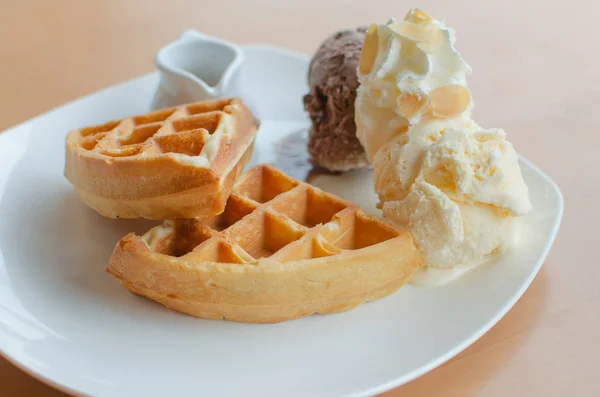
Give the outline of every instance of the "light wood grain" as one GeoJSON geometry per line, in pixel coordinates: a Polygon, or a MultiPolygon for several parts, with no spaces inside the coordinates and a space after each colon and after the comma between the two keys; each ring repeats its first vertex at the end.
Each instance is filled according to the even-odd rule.
{"type": "MultiPolygon", "coordinates": [[[[600,100],[598,72],[600,25],[595,21],[600,14],[600,2],[576,0],[562,2],[507,0],[501,2],[456,0],[451,2],[426,0],[417,4],[437,17],[446,19],[458,32],[458,48],[475,71],[468,81],[476,102],[475,118],[485,127],[503,127],[518,150],[557,180],[566,198],[566,212],[559,236],[543,269],[524,296],[499,324],[455,359],[407,385],[385,393],[385,397],[456,396],[600,396],[596,359],[600,354],[600,272],[596,226],[600,221],[600,179],[597,174],[600,167],[600,122],[596,119],[600,100]]],[[[325,36],[337,29],[403,15],[412,4],[391,0],[382,1],[266,0],[172,1],[118,0],[94,1],[60,0],[0,1],[0,60],[0,130],[87,93],[152,70],[155,51],[176,37],[184,28],[194,28],[241,43],[256,42],[274,43],[310,54],[325,36]]],[[[63,396],[0,358],[0,396],[63,396]]]]}

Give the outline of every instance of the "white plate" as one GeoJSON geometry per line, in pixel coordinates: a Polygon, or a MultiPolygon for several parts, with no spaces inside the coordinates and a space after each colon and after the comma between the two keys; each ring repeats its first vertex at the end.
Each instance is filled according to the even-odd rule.
{"type": "MultiPolygon", "coordinates": [[[[428,289],[407,286],[391,296],[344,313],[313,316],[273,325],[257,325],[197,319],[170,311],[157,304],[129,293],[102,271],[117,240],[129,231],[144,232],[152,222],[104,219],[82,204],[63,176],[64,138],[69,129],[147,111],[158,77],[153,73],[105,90],[66,105],[0,134],[0,351],[13,362],[33,374],[65,390],[97,396],[239,395],[254,396],[362,396],[381,392],[408,381],[436,367],[471,344],[499,320],[521,296],[539,270],[557,232],[563,208],[561,193],[550,179],[525,159],[521,163],[535,211],[524,219],[527,239],[509,254],[442,288],[428,289]]],[[[308,169],[304,147],[307,119],[302,108],[308,59],[273,47],[247,46],[241,93],[263,121],[252,162],[275,162],[297,177],[304,177],[308,169]]],[[[375,196],[371,191],[370,171],[337,176],[316,176],[310,182],[374,210],[375,196]]]]}

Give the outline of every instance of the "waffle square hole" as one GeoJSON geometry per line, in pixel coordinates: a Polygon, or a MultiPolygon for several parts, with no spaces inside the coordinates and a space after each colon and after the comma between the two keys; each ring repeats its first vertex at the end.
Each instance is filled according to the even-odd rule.
{"type": "Polygon", "coordinates": [[[115,121],[111,121],[101,125],[96,126],[92,126],[80,129],[80,133],[81,137],[85,137],[91,135],[101,133],[105,133],[112,130],[119,125],[120,121],[121,120],[117,120],[115,121]]]}
{"type": "Polygon", "coordinates": [[[194,104],[189,105],[187,108],[189,114],[192,115],[203,113],[213,112],[218,111],[223,111],[225,107],[231,103],[231,99],[221,99],[219,100],[202,102],[194,104]]]}
{"type": "Polygon", "coordinates": [[[133,117],[133,120],[136,126],[142,125],[165,121],[165,120],[175,112],[175,108],[171,108],[167,109],[163,109],[150,113],[133,117]]]}
{"type": "Polygon", "coordinates": [[[315,237],[300,239],[293,243],[293,245],[288,245],[275,254],[277,260],[284,262],[295,261],[320,258],[335,255],[340,253],[341,249],[337,247],[325,239],[319,236],[315,237]]]}
{"type": "Polygon", "coordinates": [[[210,227],[218,231],[224,230],[240,220],[247,215],[253,212],[256,207],[256,205],[241,197],[232,195],[228,198],[224,212],[213,219],[209,224],[210,227]]]}
{"type": "Polygon", "coordinates": [[[207,262],[230,263],[240,264],[252,262],[254,260],[247,253],[240,249],[216,238],[207,241],[207,243],[197,246],[192,250],[186,254],[187,257],[195,261],[207,262]]]}
{"type": "Polygon", "coordinates": [[[349,213],[334,220],[327,229],[323,230],[324,237],[338,247],[342,249],[356,250],[374,245],[399,236],[399,232],[390,227],[386,226],[375,218],[369,217],[363,214],[355,214],[349,213]]]}
{"type": "Polygon", "coordinates": [[[302,225],[311,228],[319,224],[324,224],[330,222],[334,215],[347,207],[345,203],[334,197],[322,191],[308,188],[310,189],[305,189],[295,190],[289,193],[289,197],[286,196],[287,200],[280,200],[273,204],[273,209],[302,225]]]}
{"type": "Polygon", "coordinates": [[[101,151],[102,154],[107,156],[114,157],[128,157],[136,155],[140,153],[142,149],[142,146],[129,145],[124,147],[115,149],[106,149],[101,151]]]}
{"type": "Polygon", "coordinates": [[[254,258],[258,259],[271,256],[282,248],[299,239],[304,234],[303,230],[269,212],[255,212],[238,223],[229,228],[225,233],[231,241],[236,243],[254,258]]]}
{"type": "Polygon", "coordinates": [[[155,137],[154,140],[158,145],[163,153],[179,153],[191,156],[198,156],[201,152],[204,146],[206,139],[206,132],[203,130],[196,129],[198,130],[185,131],[177,134],[155,137]]]}
{"type": "Polygon", "coordinates": [[[83,149],[87,150],[91,150],[95,148],[100,140],[102,140],[106,135],[106,133],[99,133],[87,137],[82,140],[80,144],[83,149]]]}
{"type": "Polygon", "coordinates": [[[177,220],[175,223],[174,230],[170,238],[166,244],[157,247],[157,252],[170,256],[179,257],[191,252],[194,248],[211,238],[211,231],[203,226],[198,220],[191,219],[189,220],[177,220]]]}
{"type": "Polygon", "coordinates": [[[211,112],[207,113],[194,115],[179,119],[173,121],[173,126],[176,132],[180,132],[193,130],[200,129],[206,129],[210,134],[214,133],[218,126],[222,117],[222,113],[218,112],[211,112]]]}
{"type": "Polygon", "coordinates": [[[245,263],[252,262],[253,258],[249,257],[247,253],[227,243],[220,241],[218,245],[218,262],[225,263],[236,263],[241,264],[245,263]]]}
{"type": "Polygon", "coordinates": [[[129,136],[120,139],[120,144],[123,146],[140,143],[144,142],[155,134],[159,130],[162,125],[161,123],[154,123],[141,126],[134,128],[129,136]]]}
{"type": "Polygon", "coordinates": [[[265,166],[260,167],[255,167],[249,171],[244,175],[244,179],[236,188],[237,192],[259,203],[264,203],[271,200],[280,194],[290,190],[297,186],[299,183],[291,179],[280,172],[265,166]]]}

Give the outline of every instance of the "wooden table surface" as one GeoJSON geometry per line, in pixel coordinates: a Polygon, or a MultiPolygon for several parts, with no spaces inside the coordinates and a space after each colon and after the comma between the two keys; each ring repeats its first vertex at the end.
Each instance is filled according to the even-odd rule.
{"type": "MultiPolygon", "coordinates": [[[[446,20],[457,32],[458,48],[475,71],[468,81],[476,103],[474,118],[485,127],[503,127],[518,150],[549,174],[560,185],[566,200],[565,216],[557,240],[543,268],[525,295],[497,325],[459,356],[409,384],[383,394],[387,397],[422,396],[600,396],[596,359],[600,354],[600,261],[594,250],[600,243],[594,224],[599,223],[600,177],[600,121],[592,116],[600,102],[599,68],[600,2],[580,0],[563,1],[559,6],[540,0],[470,1],[466,0],[405,2],[399,1],[267,0],[171,1],[121,0],[89,1],[65,0],[0,1],[0,130],[83,95],[154,69],[153,56],[159,48],[176,37],[184,28],[193,28],[240,43],[267,42],[311,54],[324,37],[336,29],[385,20],[390,16],[402,17],[409,8],[417,4],[437,18],[446,20]]],[[[0,396],[65,396],[0,359],[0,396]]]]}

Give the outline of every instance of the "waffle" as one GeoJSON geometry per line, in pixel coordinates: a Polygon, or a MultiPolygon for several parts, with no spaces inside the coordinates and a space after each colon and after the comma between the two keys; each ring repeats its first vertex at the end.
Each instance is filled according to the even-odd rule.
{"type": "Polygon", "coordinates": [[[409,233],[375,217],[367,215],[355,205],[290,177],[267,165],[259,165],[243,174],[233,189],[223,213],[205,222],[196,219],[169,220],[140,236],[130,233],[117,243],[106,270],[132,292],[154,300],[172,309],[198,317],[246,322],[278,322],[312,314],[344,311],[389,294],[401,287],[421,265],[421,259],[409,233]]]}
{"type": "Polygon", "coordinates": [[[234,182],[250,157],[258,122],[240,99],[235,98],[199,102],[156,111],[94,126],[71,131],[66,138],[66,153],[65,176],[73,184],[82,200],[89,206],[101,214],[111,218],[142,218],[154,219],[211,217],[222,212],[234,182]]]}

